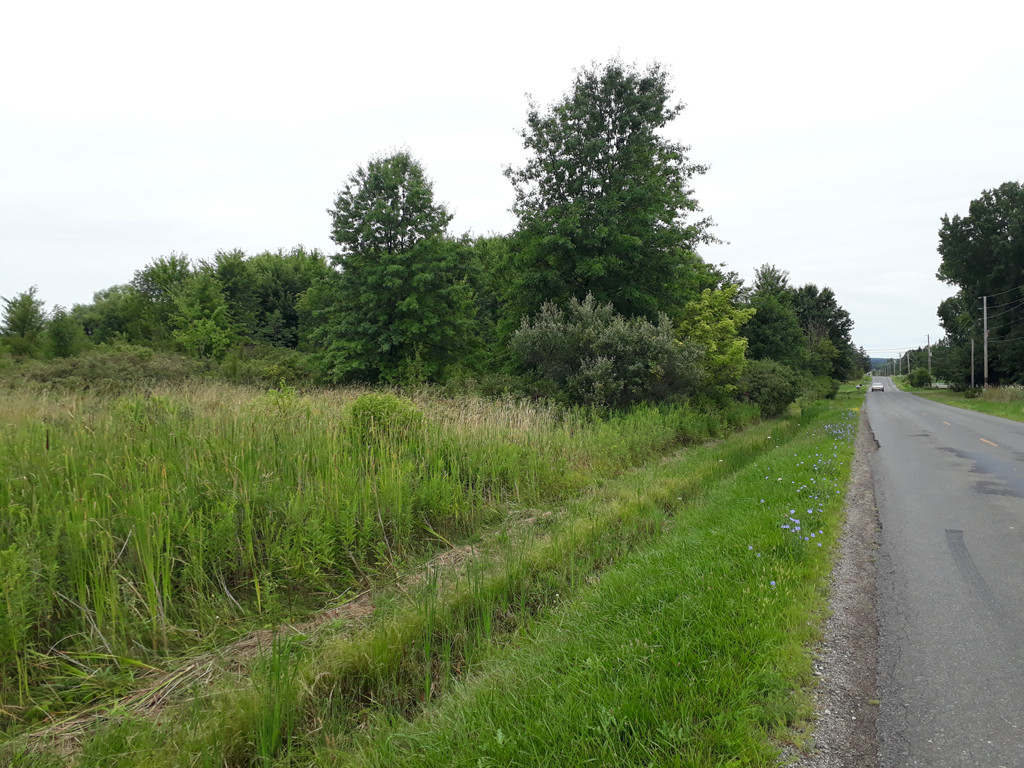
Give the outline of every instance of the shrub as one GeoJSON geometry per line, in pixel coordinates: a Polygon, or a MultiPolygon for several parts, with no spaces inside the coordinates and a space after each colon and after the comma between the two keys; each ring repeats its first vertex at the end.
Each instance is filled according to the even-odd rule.
{"type": "Polygon", "coordinates": [[[76,356],[45,361],[27,361],[6,371],[4,377],[10,382],[40,384],[68,390],[92,390],[117,393],[160,384],[177,384],[202,376],[207,372],[207,366],[201,362],[172,354],[156,352],[149,348],[123,344],[107,347],[98,347],[76,356]]]}
{"type": "Polygon", "coordinates": [[[525,318],[510,342],[512,357],[522,367],[534,373],[538,391],[570,403],[602,407],[619,406],[695,393],[704,374],[698,363],[700,350],[696,345],[676,341],[671,321],[663,315],[656,326],[643,318],[626,318],[614,312],[611,304],[599,305],[589,293],[583,302],[572,298],[564,311],[552,303],[545,304],[533,319],[525,318]]]}
{"type": "Polygon", "coordinates": [[[738,383],[738,390],[743,400],[755,404],[760,408],[762,416],[769,418],[777,416],[784,412],[789,405],[794,402],[801,392],[799,377],[790,367],[770,359],[748,361],[745,370],[738,383]]]}
{"type": "Polygon", "coordinates": [[[803,389],[801,396],[806,400],[834,399],[839,390],[839,381],[826,376],[815,376],[804,379],[803,389]]]}
{"type": "Polygon", "coordinates": [[[922,388],[930,386],[932,382],[932,378],[926,368],[914,368],[909,374],[907,378],[908,383],[913,387],[918,388],[922,388]]]}
{"type": "Polygon", "coordinates": [[[287,348],[262,345],[253,347],[235,348],[228,352],[220,366],[221,373],[229,382],[259,386],[277,386],[283,383],[292,386],[313,384],[315,377],[311,355],[287,348]]]}
{"type": "Polygon", "coordinates": [[[418,437],[423,427],[423,414],[411,400],[387,393],[367,393],[356,398],[350,406],[351,422],[354,435],[362,443],[378,443],[390,440],[405,442],[411,441],[418,437]]]}

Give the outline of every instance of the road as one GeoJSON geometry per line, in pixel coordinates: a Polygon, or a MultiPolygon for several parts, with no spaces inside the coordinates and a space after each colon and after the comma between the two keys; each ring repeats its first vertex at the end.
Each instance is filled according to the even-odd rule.
{"type": "Polygon", "coordinates": [[[989,768],[1024,766],[1024,424],[950,407],[897,391],[889,378],[875,377],[885,384],[885,392],[868,392],[867,415],[879,447],[871,459],[882,534],[878,565],[879,661],[879,755],[882,768],[983,766],[989,768]]]}

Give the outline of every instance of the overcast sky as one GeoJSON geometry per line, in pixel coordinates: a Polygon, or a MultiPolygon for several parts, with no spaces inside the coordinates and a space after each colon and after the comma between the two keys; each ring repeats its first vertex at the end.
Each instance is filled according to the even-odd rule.
{"type": "Polygon", "coordinates": [[[954,2],[593,2],[524,1],[495,5],[476,2],[195,2],[56,2],[7,4],[0,39],[0,296],[10,297],[36,284],[47,307],[91,302],[93,292],[131,280],[134,271],[172,250],[199,259],[236,247],[252,253],[302,244],[333,252],[327,210],[348,174],[375,154],[408,147],[435,182],[435,196],[454,210],[453,233],[509,232],[513,192],[501,169],[524,159],[520,136],[529,95],[547,105],[568,90],[576,68],[615,56],[642,65],[658,60],[671,72],[677,99],[688,106],[668,134],[691,147],[691,160],[712,166],[693,186],[724,244],[701,250],[706,259],[727,264],[750,283],[755,267],[770,262],[790,272],[792,283],[830,286],[855,322],[853,341],[878,357],[940,337],[935,309],[953,290],[935,279],[940,216],[964,213],[982,190],[1024,179],[1024,5],[1017,0],[954,2]]]}

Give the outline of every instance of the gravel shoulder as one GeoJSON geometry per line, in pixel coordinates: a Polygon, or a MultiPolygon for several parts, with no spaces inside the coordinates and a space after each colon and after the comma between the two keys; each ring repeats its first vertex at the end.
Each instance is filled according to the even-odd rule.
{"type": "Polygon", "coordinates": [[[877,669],[878,631],[876,607],[876,560],[880,531],[869,459],[878,446],[863,407],[846,499],[846,521],[840,544],[840,554],[831,576],[829,599],[831,614],[825,623],[823,643],[816,649],[814,667],[820,682],[814,693],[815,717],[813,741],[800,753],[784,755],[785,764],[807,768],[878,768],[876,720],[878,716],[877,669]]]}

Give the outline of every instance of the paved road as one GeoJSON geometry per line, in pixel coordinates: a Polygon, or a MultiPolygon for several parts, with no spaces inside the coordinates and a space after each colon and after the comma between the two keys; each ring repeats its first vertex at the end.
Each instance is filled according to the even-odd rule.
{"type": "Polygon", "coordinates": [[[876,498],[883,530],[878,568],[879,654],[879,745],[881,766],[888,768],[983,766],[989,768],[1024,766],[1024,425],[935,403],[895,390],[890,379],[878,376],[886,391],[868,393],[866,409],[879,449],[872,458],[876,498]]]}

